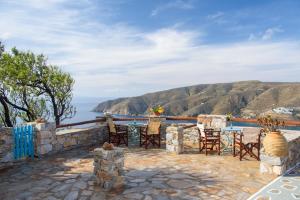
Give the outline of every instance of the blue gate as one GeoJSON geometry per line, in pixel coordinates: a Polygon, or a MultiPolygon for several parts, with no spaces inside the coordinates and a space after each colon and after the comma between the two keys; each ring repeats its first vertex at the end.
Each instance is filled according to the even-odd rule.
{"type": "Polygon", "coordinates": [[[33,136],[34,130],[32,125],[24,125],[20,126],[14,127],[13,131],[14,135],[14,144],[15,142],[14,149],[14,157],[15,159],[19,159],[25,157],[29,157],[33,158],[34,156],[34,134],[33,136]]]}

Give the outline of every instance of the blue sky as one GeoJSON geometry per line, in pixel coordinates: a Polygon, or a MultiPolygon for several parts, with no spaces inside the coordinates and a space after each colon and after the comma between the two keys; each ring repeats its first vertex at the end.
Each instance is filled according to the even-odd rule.
{"type": "Polygon", "coordinates": [[[29,50],[47,55],[49,63],[59,65],[66,71],[70,72],[76,81],[74,88],[75,96],[104,97],[132,96],[177,87],[205,83],[227,82],[245,80],[280,81],[299,81],[300,69],[300,1],[234,0],[172,0],[126,0],[80,0],[76,1],[60,0],[0,0],[0,38],[9,50],[13,45],[24,50],[29,50]]]}

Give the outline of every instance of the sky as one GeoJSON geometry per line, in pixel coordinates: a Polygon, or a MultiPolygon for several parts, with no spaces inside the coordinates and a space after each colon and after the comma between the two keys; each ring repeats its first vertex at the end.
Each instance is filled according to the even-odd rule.
{"type": "Polygon", "coordinates": [[[75,97],[120,97],[141,95],[145,93],[185,86],[206,83],[213,83],[251,80],[293,82],[299,81],[300,71],[300,1],[283,0],[229,0],[98,0],[0,0],[0,39],[8,50],[15,46],[19,49],[32,51],[38,54],[45,54],[48,58],[48,63],[60,66],[63,70],[69,72],[75,78],[74,93],[75,97]]]}

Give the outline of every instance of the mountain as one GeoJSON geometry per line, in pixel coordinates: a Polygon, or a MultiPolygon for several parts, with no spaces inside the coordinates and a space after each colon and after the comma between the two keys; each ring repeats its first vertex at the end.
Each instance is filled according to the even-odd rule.
{"type": "Polygon", "coordinates": [[[254,117],[263,113],[267,113],[274,114],[283,118],[295,119],[300,117],[300,83],[265,82],[255,81],[242,81],[242,82],[207,84],[202,84],[191,86],[150,93],[135,97],[121,98],[105,101],[100,104],[93,110],[99,112],[108,111],[117,114],[146,114],[148,108],[154,105],[161,105],[166,109],[164,114],[169,115],[196,116],[201,113],[204,114],[225,114],[231,112],[236,116],[248,117],[254,117]],[[274,111],[274,109],[279,107],[287,108],[292,110],[292,114],[280,113],[274,111]]]}

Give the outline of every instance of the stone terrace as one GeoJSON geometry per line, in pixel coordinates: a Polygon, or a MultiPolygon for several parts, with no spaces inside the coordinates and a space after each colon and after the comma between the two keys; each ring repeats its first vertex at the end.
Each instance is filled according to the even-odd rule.
{"type": "Polygon", "coordinates": [[[95,185],[95,179],[93,175],[93,159],[92,150],[95,148],[80,148],[49,156],[38,161],[30,161],[24,165],[16,166],[8,170],[0,172],[0,199],[6,200],[15,199],[65,199],[69,200],[74,199],[123,199],[140,199],[144,200],[165,199],[246,199],[276,177],[269,175],[263,175],[259,174],[259,161],[245,160],[240,162],[238,158],[234,158],[230,155],[221,155],[223,156],[211,155],[207,156],[197,153],[186,153],[178,155],[171,154],[162,149],[152,149],[146,150],[138,148],[134,148],[126,149],[125,160],[125,178],[126,182],[124,188],[117,191],[105,192],[95,185]]]}

